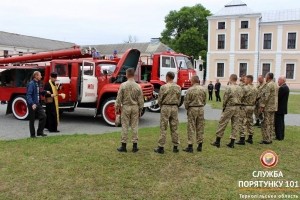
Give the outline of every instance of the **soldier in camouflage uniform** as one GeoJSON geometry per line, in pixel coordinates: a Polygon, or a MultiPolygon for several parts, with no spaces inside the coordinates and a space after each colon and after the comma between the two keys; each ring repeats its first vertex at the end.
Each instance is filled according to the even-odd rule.
{"type": "Polygon", "coordinates": [[[128,130],[130,125],[132,132],[133,152],[137,152],[139,150],[137,146],[138,138],[138,127],[139,117],[143,108],[144,104],[143,93],[141,87],[135,82],[134,77],[134,71],[133,67],[126,70],[126,76],[128,80],[126,82],[122,83],[119,89],[117,97],[115,104],[115,112],[119,114],[121,110],[121,117],[122,131],[121,142],[122,146],[117,149],[120,152],[127,152],[126,146],[128,137],[128,130]]]}
{"type": "Polygon", "coordinates": [[[266,77],[266,85],[263,90],[262,93],[260,104],[260,110],[264,115],[264,119],[261,126],[262,133],[262,137],[263,139],[260,144],[271,144],[272,142],[272,136],[275,135],[274,118],[276,110],[277,112],[278,104],[278,88],[276,84],[273,80],[274,76],[273,73],[267,73],[265,79],[266,77]]]}
{"type": "Polygon", "coordinates": [[[259,75],[258,78],[258,85],[256,87],[258,91],[258,92],[255,108],[254,112],[256,124],[255,122],[254,126],[260,126],[259,116],[260,112],[259,113],[260,108],[259,103],[260,105],[260,101],[262,94],[263,89],[265,86],[266,85],[264,81],[264,77],[261,75],[259,75]]]}
{"type": "Polygon", "coordinates": [[[229,121],[231,120],[232,128],[231,133],[231,137],[230,135],[231,140],[229,144],[227,144],[228,147],[233,148],[234,148],[234,142],[238,133],[239,129],[239,116],[240,112],[241,96],[242,91],[241,87],[236,84],[237,79],[237,75],[235,74],[231,74],[229,82],[229,86],[226,88],[223,99],[223,111],[219,122],[218,129],[216,133],[216,141],[211,145],[218,147],[219,149],[220,145],[220,142],[221,138],[224,134],[224,132],[229,121]]]}
{"type": "Polygon", "coordinates": [[[256,100],[257,96],[257,91],[256,87],[252,84],[253,82],[253,76],[251,75],[247,75],[245,80],[245,84],[246,84],[244,88],[245,93],[244,96],[243,108],[245,112],[246,116],[245,120],[243,122],[243,132],[240,132],[240,140],[235,144],[244,145],[245,145],[245,135],[248,131],[248,137],[247,142],[251,144],[253,143],[253,136],[254,132],[253,125],[253,114],[256,100]]]}
{"type": "Polygon", "coordinates": [[[203,106],[205,106],[206,102],[206,94],[205,89],[201,86],[199,85],[200,81],[198,76],[193,76],[191,79],[192,87],[190,87],[187,91],[184,101],[184,105],[186,110],[187,110],[187,116],[188,120],[187,125],[188,143],[188,147],[182,150],[192,153],[193,151],[193,138],[196,132],[196,141],[198,145],[197,150],[198,151],[202,151],[202,147],[204,130],[204,111],[203,106]]]}
{"type": "Polygon", "coordinates": [[[179,143],[179,139],[177,129],[179,121],[178,120],[178,106],[180,105],[181,97],[181,90],[179,86],[175,83],[173,81],[175,75],[173,72],[169,72],[166,74],[166,78],[167,84],[161,86],[158,97],[158,104],[161,108],[160,127],[160,137],[158,143],[158,148],[157,148],[153,150],[157,153],[163,154],[164,152],[164,147],[166,140],[166,136],[168,124],[170,125],[171,134],[173,145],[173,152],[175,153],[179,152],[178,147],[179,143]]]}
{"type": "Polygon", "coordinates": [[[248,97],[245,95],[247,91],[246,90],[246,85],[245,80],[246,82],[246,76],[244,75],[242,75],[240,79],[240,81],[239,86],[240,86],[242,90],[241,97],[241,103],[239,113],[239,130],[240,134],[244,134],[242,133],[245,131],[246,127],[245,128],[246,120],[246,116],[245,103],[243,102],[247,101],[244,99],[248,97]]]}

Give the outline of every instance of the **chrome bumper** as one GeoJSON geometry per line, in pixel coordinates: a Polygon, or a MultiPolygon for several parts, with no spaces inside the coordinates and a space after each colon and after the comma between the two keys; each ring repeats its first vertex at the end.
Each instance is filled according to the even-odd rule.
{"type": "Polygon", "coordinates": [[[181,90],[181,96],[185,96],[187,91],[188,90],[181,90]]]}
{"type": "Polygon", "coordinates": [[[151,100],[153,101],[145,102],[144,103],[144,107],[149,107],[157,104],[158,102],[158,100],[151,100]]]}

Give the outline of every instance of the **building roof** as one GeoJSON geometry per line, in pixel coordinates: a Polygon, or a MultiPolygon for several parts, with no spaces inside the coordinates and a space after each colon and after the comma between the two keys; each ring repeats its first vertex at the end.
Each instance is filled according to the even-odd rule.
{"type": "Polygon", "coordinates": [[[255,14],[259,14],[259,13],[252,11],[253,10],[249,8],[246,3],[245,3],[240,0],[233,0],[227,4],[219,11],[213,15],[213,17],[218,16],[225,16],[238,15],[255,14]]]}
{"type": "Polygon", "coordinates": [[[36,37],[23,35],[12,33],[11,33],[0,31],[0,45],[7,46],[16,47],[31,48],[36,49],[49,50],[60,49],[69,48],[75,45],[74,43],[66,42],[55,40],[47,39],[36,37]]]}
{"type": "Polygon", "coordinates": [[[136,43],[130,43],[112,44],[94,45],[90,45],[90,46],[94,47],[103,55],[112,55],[115,50],[117,50],[118,54],[122,54],[127,50],[131,48],[133,48],[138,49],[143,55],[143,53],[150,54],[154,53],[163,52],[169,49],[170,48],[166,45],[158,41],[154,42],[136,43]]]}
{"type": "Polygon", "coordinates": [[[300,9],[289,9],[287,10],[282,10],[272,11],[268,11],[262,12],[262,21],[260,22],[276,22],[291,21],[300,20],[300,9]]]}

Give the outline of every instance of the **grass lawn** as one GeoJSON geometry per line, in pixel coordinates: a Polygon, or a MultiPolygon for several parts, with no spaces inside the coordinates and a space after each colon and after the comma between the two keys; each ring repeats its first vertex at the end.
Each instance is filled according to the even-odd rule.
{"type": "MultiPolygon", "coordinates": [[[[149,128],[141,129],[139,133],[140,142],[139,146],[141,150],[137,153],[120,153],[115,150],[119,145],[120,133],[113,133],[101,135],[86,135],[58,136],[34,139],[26,139],[11,141],[0,141],[0,199],[177,199],[239,199],[239,194],[291,194],[300,196],[299,190],[287,191],[243,191],[238,188],[238,180],[279,180],[275,178],[252,178],[252,170],[268,170],[260,165],[259,158],[263,151],[270,148],[279,154],[279,163],[273,170],[282,171],[284,177],[280,180],[300,181],[299,158],[300,127],[287,127],[286,134],[286,140],[281,142],[275,141],[271,146],[257,144],[261,140],[260,130],[256,128],[255,145],[238,146],[234,149],[227,148],[226,144],[229,140],[229,127],[219,149],[210,145],[214,139],[217,122],[207,120],[205,130],[206,134],[203,152],[195,152],[191,154],[181,151],[186,145],[186,124],[180,124],[181,147],[178,155],[171,152],[172,147],[169,134],[167,140],[166,151],[164,155],[159,155],[153,152],[153,148],[156,147],[159,132],[159,128],[149,128]]],[[[131,143],[128,149],[131,150],[131,143]]]]}
{"type": "MultiPolygon", "coordinates": [[[[300,95],[298,94],[291,94],[289,95],[288,108],[288,113],[293,114],[300,114],[300,95]]],[[[208,101],[208,93],[207,96],[207,104],[211,105],[212,108],[217,109],[222,109],[223,103],[223,102],[216,102],[216,99],[214,94],[213,97],[213,101],[208,101]]],[[[222,101],[223,101],[224,90],[223,92],[221,89],[220,96],[222,101]]]]}

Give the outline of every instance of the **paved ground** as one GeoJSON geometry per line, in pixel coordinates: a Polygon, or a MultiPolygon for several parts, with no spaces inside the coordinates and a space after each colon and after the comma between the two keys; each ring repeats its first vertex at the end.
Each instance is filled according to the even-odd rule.
{"type": "MultiPolygon", "coordinates": [[[[61,123],[59,127],[60,133],[56,134],[51,133],[51,135],[72,134],[80,133],[93,134],[100,134],[108,132],[120,131],[120,128],[112,127],[108,126],[104,123],[100,117],[93,118],[93,110],[77,110],[76,112],[70,113],[64,113],[61,117],[61,123]]],[[[6,105],[0,105],[0,139],[12,139],[25,138],[29,136],[29,128],[28,121],[18,120],[15,119],[12,114],[10,115],[5,115],[6,105]]],[[[159,113],[146,112],[144,116],[140,120],[140,127],[154,127],[159,126],[159,113]]],[[[210,120],[219,120],[221,112],[221,110],[211,109],[211,106],[205,106],[205,119],[210,120]]],[[[288,114],[286,117],[286,125],[300,126],[300,115],[292,114],[288,114]]],[[[187,122],[186,111],[182,106],[179,110],[179,118],[180,122],[187,122]]],[[[45,133],[49,133],[46,130],[45,133]]],[[[37,120],[36,125],[37,127],[37,120]]]]}

